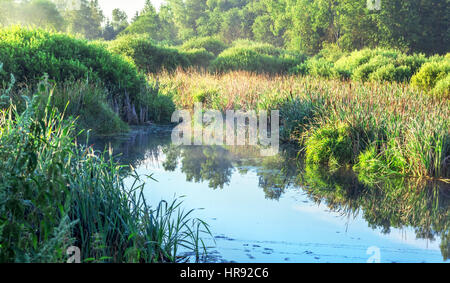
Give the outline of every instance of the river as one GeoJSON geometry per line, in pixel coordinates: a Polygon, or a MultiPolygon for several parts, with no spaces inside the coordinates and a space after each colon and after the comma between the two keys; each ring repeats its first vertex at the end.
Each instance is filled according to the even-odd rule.
{"type": "Polygon", "coordinates": [[[205,146],[180,147],[171,145],[170,127],[140,127],[132,130],[129,134],[112,138],[96,138],[91,142],[99,149],[110,143],[123,164],[131,164],[140,175],[151,175],[158,181],[149,181],[144,191],[149,204],[156,205],[161,200],[172,200],[176,197],[182,197],[183,207],[195,209],[194,215],[209,224],[213,237],[205,239],[209,247],[207,262],[266,263],[341,262],[445,262],[449,254],[450,200],[450,185],[443,183],[427,183],[403,179],[387,180],[375,183],[359,179],[351,170],[339,169],[331,171],[315,166],[305,166],[294,150],[283,148],[278,156],[260,158],[258,148],[205,146]]]}

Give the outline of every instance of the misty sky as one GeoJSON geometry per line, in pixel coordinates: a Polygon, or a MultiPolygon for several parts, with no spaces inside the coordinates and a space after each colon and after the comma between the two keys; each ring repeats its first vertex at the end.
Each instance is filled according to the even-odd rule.
{"type": "MultiPolygon", "coordinates": [[[[103,11],[104,15],[108,17],[109,18],[111,18],[111,14],[113,9],[115,8],[119,8],[125,11],[128,15],[129,19],[130,19],[135,15],[136,11],[140,11],[144,6],[145,0],[99,0],[99,3],[103,11]]],[[[165,1],[163,0],[150,0],[157,9],[161,3],[165,1]]]]}

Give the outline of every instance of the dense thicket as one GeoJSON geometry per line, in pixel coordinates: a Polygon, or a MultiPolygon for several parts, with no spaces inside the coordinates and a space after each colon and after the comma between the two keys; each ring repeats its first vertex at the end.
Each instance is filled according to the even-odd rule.
{"type": "MultiPolygon", "coordinates": [[[[69,114],[82,115],[82,107],[93,107],[99,103],[107,104],[102,107],[97,107],[97,111],[103,108],[113,111],[125,121],[131,124],[137,124],[146,122],[150,120],[158,122],[160,117],[165,121],[170,118],[156,114],[164,111],[170,112],[173,107],[166,98],[159,96],[155,87],[148,83],[144,75],[138,70],[133,62],[125,57],[108,51],[104,44],[78,39],[65,34],[47,32],[39,29],[28,29],[16,27],[0,29],[0,61],[3,65],[3,69],[0,73],[0,83],[5,87],[9,82],[11,74],[15,77],[17,91],[31,93],[39,80],[46,76],[57,84],[56,92],[61,99],[59,105],[61,110],[65,107],[65,103],[69,102],[79,106],[78,111],[69,114]],[[90,96],[96,97],[96,103],[88,103],[84,99],[95,99],[90,96]],[[63,86],[68,82],[71,87],[63,86]],[[86,91],[81,94],[80,89],[86,91]]],[[[99,123],[100,119],[92,123],[99,123]]],[[[96,110],[91,108],[91,112],[96,110]]]]}
{"type": "Polygon", "coordinates": [[[0,25],[20,24],[33,25],[79,34],[89,39],[100,38],[111,40],[122,34],[144,34],[156,41],[176,45],[195,37],[216,36],[228,43],[244,38],[267,43],[300,51],[311,55],[319,52],[326,43],[335,43],[348,52],[356,49],[382,47],[394,48],[406,52],[422,52],[430,55],[447,53],[450,42],[449,24],[450,20],[450,6],[448,0],[412,0],[408,1],[396,0],[387,1],[363,0],[232,0],[168,0],[157,11],[150,1],[146,1],[144,8],[130,20],[122,10],[116,8],[107,19],[100,8],[97,0],[79,0],[76,7],[71,0],[38,0],[24,1],[0,0],[0,25]]]}

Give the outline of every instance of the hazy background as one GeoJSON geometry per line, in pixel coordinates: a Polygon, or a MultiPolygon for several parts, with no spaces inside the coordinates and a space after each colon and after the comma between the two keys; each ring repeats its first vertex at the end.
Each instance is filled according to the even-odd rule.
{"type": "MultiPolygon", "coordinates": [[[[112,9],[119,8],[127,13],[129,19],[133,18],[136,12],[137,11],[141,11],[144,6],[146,0],[99,0],[100,7],[101,7],[106,17],[111,18],[112,9]]],[[[150,0],[157,10],[161,4],[166,1],[162,0],[150,0]]]]}

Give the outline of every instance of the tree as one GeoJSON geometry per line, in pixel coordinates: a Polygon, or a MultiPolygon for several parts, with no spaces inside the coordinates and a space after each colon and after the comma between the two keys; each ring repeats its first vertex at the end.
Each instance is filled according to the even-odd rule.
{"type": "Polygon", "coordinates": [[[12,24],[15,17],[15,13],[17,10],[15,6],[16,6],[14,0],[0,0],[0,26],[7,26],[11,24],[12,24]]]}
{"type": "Polygon", "coordinates": [[[103,12],[100,8],[97,0],[92,0],[88,2],[87,0],[80,0],[80,5],[79,9],[70,10],[65,13],[65,17],[67,21],[68,28],[67,31],[72,33],[84,35],[83,36],[88,39],[96,39],[102,37],[102,27],[101,25],[104,20],[103,12]]]}
{"type": "Polygon", "coordinates": [[[61,31],[65,29],[65,22],[63,18],[57,9],[56,5],[52,2],[48,0],[33,0],[25,5],[23,18],[25,23],[29,25],[35,25],[39,27],[50,29],[55,29],[61,31]]]}
{"type": "Polygon", "coordinates": [[[117,8],[112,11],[112,20],[111,22],[108,18],[103,30],[103,38],[106,40],[112,40],[116,38],[118,34],[124,30],[128,27],[128,18],[127,13],[117,8]]]}
{"type": "Polygon", "coordinates": [[[27,26],[32,26],[61,31],[65,29],[65,22],[54,3],[48,0],[35,0],[19,2],[16,2],[12,0],[0,0],[0,26],[5,26],[13,24],[21,24],[27,26]]]}

